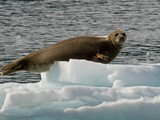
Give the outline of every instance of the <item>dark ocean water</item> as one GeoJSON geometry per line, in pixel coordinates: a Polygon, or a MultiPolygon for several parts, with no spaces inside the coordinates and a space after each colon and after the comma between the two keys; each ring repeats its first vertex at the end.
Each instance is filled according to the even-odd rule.
{"type": "MultiPolygon", "coordinates": [[[[115,29],[120,28],[125,30],[127,34],[128,39],[124,48],[121,53],[112,63],[115,64],[128,64],[145,63],[149,61],[149,63],[160,63],[160,0],[117,0],[1,0],[0,3],[0,67],[7,63],[15,59],[34,51],[47,46],[61,40],[72,37],[82,35],[104,35],[108,34],[115,29]]],[[[40,80],[40,75],[26,72],[22,72],[18,73],[14,73],[9,76],[4,77],[0,77],[0,82],[35,82],[40,80]]]]}

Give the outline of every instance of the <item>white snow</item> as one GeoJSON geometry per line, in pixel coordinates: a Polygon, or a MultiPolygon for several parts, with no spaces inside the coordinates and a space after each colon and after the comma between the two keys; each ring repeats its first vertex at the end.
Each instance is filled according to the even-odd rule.
{"type": "Polygon", "coordinates": [[[15,83],[10,83],[0,84],[0,120],[66,120],[159,120],[160,118],[160,64],[141,64],[133,65],[111,64],[103,64],[91,62],[83,60],[71,60],[68,62],[57,62],[51,67],[49,71],[41,74],[42,80],[38,83],[21,84],[15,83]]]}

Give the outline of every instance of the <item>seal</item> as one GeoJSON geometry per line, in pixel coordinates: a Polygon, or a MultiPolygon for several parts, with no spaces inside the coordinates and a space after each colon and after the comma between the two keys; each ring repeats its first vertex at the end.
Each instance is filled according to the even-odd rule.
{"type": "Polygon", "coordinates": [[[69,59],[84,59],[90,61],[102,63],[108,63],[112,61],[120,52],[123,47],[126,40],[126,35],[124,31],[119,29],[110,33],[109,35],[105,36],[81,36],[68,39],[57,43],[47,47],[34,52],[27,55],[10,63],[3,66],[1,70],[1,75],[7,75],[13,72],[23,70],[31,72],[39,72],[37,73],[48,71],[51,65],[56,61],[69,61],[69,59]]]}

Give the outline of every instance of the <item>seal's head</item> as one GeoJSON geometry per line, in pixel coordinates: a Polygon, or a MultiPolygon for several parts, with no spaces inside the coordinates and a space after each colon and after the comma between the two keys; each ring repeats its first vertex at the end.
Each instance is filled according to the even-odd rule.
{"type": "Polygon", "coordinates": [[[124,31],[119,29],[117,30],[116,30],[111,33],[110,33],[109,37],[109,41],[110,39],[114,45],[119,45],[123,47],[124,42],[125,44],[126,39],[126,35],[124,31]]]}

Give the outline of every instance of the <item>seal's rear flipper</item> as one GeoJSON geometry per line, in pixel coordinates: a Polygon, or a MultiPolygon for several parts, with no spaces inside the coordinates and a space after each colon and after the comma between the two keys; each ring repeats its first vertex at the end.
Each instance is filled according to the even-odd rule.
{"type": "Polygon", "coordinates": [[[13,72],[20,70],[20,69],[22,65],[21,64],[20,65],[18,61],[14,61],[14,62],[7,64],[4,66],[2,68],[0,72],[1,74],[1,76],[7,75],[13,72]]]}

